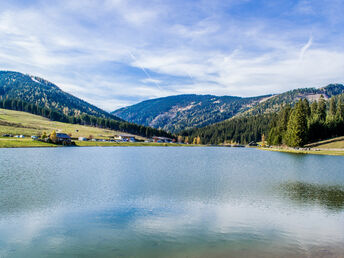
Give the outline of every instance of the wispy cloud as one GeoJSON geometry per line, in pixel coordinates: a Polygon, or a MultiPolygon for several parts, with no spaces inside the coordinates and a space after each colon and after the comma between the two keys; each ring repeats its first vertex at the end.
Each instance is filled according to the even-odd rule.
{"type": "Polygon", "coordinates": [[[338,12],[344,8],[342,1],[279,1],[278,5],[271,2],[233,0],[229,1],[130,1],[114,0],[94,1],[90,0],[78,1],[63,0],[48,4],[46,1],[36,0],[30,2],[15,0],[2,3],[0,14],[0,69],[13,70],[38,75],[56,83],[63,89],[105,109],[110,110],[146,99],[174,94],[185,93],[223,94],[245,96],[279,92],[294,88],[312,86],[322,86],[328,83],[344,81],[344,47],[340,43],[344,37],[343,27],[344,19],[338,12]]]}

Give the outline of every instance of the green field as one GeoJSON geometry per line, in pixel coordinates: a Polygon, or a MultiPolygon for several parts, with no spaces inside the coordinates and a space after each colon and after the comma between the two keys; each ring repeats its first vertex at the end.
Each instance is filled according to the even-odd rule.
{"type": "Polygon", "coordinates": [[[316,142],[317,143],[308,144],[307,147],[317,148],[324,149],[344,149],[344,137],[342,136],[340,137],[334,138],[322,141],[316,142]]]}
{"type": "MultiPolygon", "coordinates": [[[[93,127],[52,121],[43,117],[24,112],[2,109],[0,111],[0,148],[13,147],[54,147],[61,146],[33,140],[29,136],[35,135],[39,136],[44,132],[49,133],[53,131],[71,134],[73,138],[82,137],[88,137],[92,134],[93,138],[106,139],[114,136],[116,134],[123,134],[123,132],[115,131],[93,127]],[[27,138],[1,137],[4,134],[23,135],[27,138]]],[[[102,147],[111,146],[196,146],[194,145],[182,145],[170,143],[154,143],[134,142],[136,143],[124,142],[119,143],[113,142],[75,141],[77,146],[104,146],[102,147]]],[[[144,140],[144,137],[136,136],[135,137],[140,140],[144,140]]]]}
{"type": "MultiPolygon", "coordinates": [[[[51,121],[49,119],[39,116],[24,112],[10,110],[4,109],[0,109],[0,137],[4,134],[20,135],[21,134],[26,136],[37,135],[41,135],[44,131],[48,134],[54,130],[72,135],[72,137],[89,137],[91,134],[94,138],[105,139],[112,137],[116,134],[123,134],[123,132],[115,131],[88,126],[51,121]]],[[[137,139],[145,139],[142,137],[136,136],[137,139]]]]}
{"type": "Polygon", "coordinates": [[[5,138],[1,137],[0,140],[0,148],[4,148],[23,147],[52,147],[59,146],[53,144],[37,141],[33,141],[32,139],[28,138],[21,139],[17,138],[5,138]]]}
{"type": "MultiPolygon", "coordinates": [[[[95,146],[104,147],[115,147],[146,146],[155,146],[159,147],[170,146],[186,146],[191,147],[197,145],[182,145],[170,143],[151,143],[137,142],[133,143],[127,142],[122,142],[118,143],[114,142],[103,142],[83,141],[75,141],[77,146],[86,147],[97,147],[95,146]]],[[[17,148],[22,147],[20,148],[29,147],[62,147],[62,145],[57,145],[43,142],[39,141],[35,141],[29,138],[22,138],[24,139],[18,138],[0,137],[0,148],[17,148]]]]}

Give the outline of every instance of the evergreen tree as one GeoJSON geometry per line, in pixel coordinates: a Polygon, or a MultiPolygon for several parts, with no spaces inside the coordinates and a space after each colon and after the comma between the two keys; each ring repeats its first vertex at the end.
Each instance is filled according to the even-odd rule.
{"type": "Polygon", "coordinates": [[[317,115],[318,120],[322,122],[325,122],[326,118],[326,102],[323,96],[322,94],[318,102],[317,115]]]}
{"type": "Polygon", "coordinates": [[[295,105],[295,106],[292,110],[288,124],[286,133],[285,138],[285,143],[289,146],[294,147],[298,147],[302,146],[306,143],[307,131],[307,123],[306,114],[304,113],[303,106],[301,100],[295,105]]]}

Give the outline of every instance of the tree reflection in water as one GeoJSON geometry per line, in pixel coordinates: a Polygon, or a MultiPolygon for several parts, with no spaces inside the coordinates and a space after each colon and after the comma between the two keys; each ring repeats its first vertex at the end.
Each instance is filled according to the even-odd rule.
{"type": "Polygon", "coordinates": [[[302,182],[291,182],[282,185],[282,190],[284,194],[292,200],[298,202],[302,204],[319,204],[331,210],[340,210],[344,209],[344,187],[336,185],[324,185],[314,184],[302,182]]]}

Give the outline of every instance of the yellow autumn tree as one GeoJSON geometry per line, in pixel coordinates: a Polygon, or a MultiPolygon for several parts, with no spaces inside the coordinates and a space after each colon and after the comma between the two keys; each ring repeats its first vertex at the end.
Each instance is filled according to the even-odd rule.
{"type": "Polygon", "coordinates": [[[193,140],[193,144],[196,144],[197,142],[197,140],[196,136],[193,140]]]}
{"type": "Polygon", "coordinates": [[[201,144],[201,140],[200,136],[198,136],[196,142],[197,144],[201,144]]]}
{"type": "Polygon", "coordinates": [[[179,143],[183,142],[183,136],[179,135],[178,138],[177,142],[178,140],[178,144],[179,143]]]}
{"type": "Polygon", "coordinates": [[[57,137],[55,129],[50,135],[49,137],[52,142],[55,143],[57,142],[57,137]]]}
{"type": "Polygon", "coordinates": [[[184,140],[184,143],[186,144],[190,143],[189,142],[188,143],[189,139],[187,135],[184,140]]]}
{"type": "Polygon", "coordinates": [[[263,133],[261,138],[262,142],[262,147],[265,147],[266,145],[265,139],[265,135],[263,133]]]}

